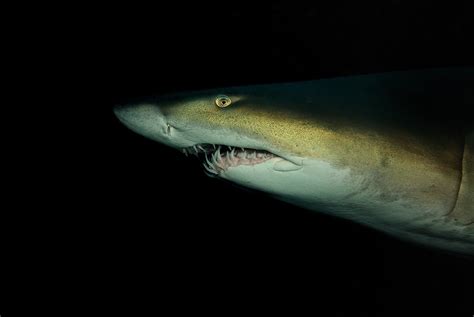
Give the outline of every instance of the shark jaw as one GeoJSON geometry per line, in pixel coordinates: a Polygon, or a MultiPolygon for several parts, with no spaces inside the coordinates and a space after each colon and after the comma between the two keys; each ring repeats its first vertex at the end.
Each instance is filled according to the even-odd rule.
{"type": "Polygon", "coordinates": [[[224,176],[229,169],[234,169],[243,166],[251,167],[256,165],[267,164],[273,164],[272,170],[283,172],[286,171],[294,171],[303,168],[300,164],[294,163],[266,150],[211,144],[204,143],[186,147],[181,150],[186,156],[190,155],[194,155],[200,159],[204,168],[206,175],[211,177],[224,176]]]}
{"type": "Polygon", "coordinates": [[[260,164],[277,157],[276,155],[264,150],[254,150],[240,147],[238,148],[230,146],[224,146],[212,144],[198,144],[181,150],[186,156],[190,153],[201,159],[205,172],[209,176],[214,177],[224,173],[230,168],[237,167],[241,165],[251,165],[249,166],[260,164]]]}

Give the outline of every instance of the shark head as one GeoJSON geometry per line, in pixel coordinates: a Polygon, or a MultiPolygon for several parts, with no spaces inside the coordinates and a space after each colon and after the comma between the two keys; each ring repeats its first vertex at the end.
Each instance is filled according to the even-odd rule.
{"type": "Polygon", "coordinates": [[[304,155],[297,147],[303,148],[305,136],[297,133],[302,129],[294,129],[301,123],[297,117],[290,118],[287,111],[283,111],[286,106],[280,103],[276,107],[275,100],[267,98],[269,91],[264,86],[259,89],[245,87],[211,90],[166,96],[145,102],[116,106],[114,112],[121,122],[131,130],[150,139],[174,148],[186,155],[195,155],[201,160],[205,171],[209,176],[221,178],[252,188],[278,195],[288,192],[288,184],[292,176],[303,169],[304,155]]]}

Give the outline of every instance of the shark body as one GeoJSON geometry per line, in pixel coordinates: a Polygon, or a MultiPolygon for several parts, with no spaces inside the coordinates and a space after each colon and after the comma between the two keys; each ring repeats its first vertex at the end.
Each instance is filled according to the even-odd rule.
{"type": "Polygon", "coordinates": [[[135,104],[116,106],[115,113],[127,127],[146,137],[178,149],[186,154],[195,153],[202,158],[206,173],[254,189],[266,192],[280,199],[305,208],[345,218],[385,232],[401,239],[462,254],[474,255],[474,121],[465,110],[474,107],[474,68],[458,68],[386,73],[345,77],[302,82],[225,88],[185,93],[162,97],[135,104]]]}

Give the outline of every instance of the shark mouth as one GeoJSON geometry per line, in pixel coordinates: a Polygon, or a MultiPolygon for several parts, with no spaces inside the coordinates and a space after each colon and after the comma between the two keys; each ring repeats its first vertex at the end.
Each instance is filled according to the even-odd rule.
{"type": "Polygon", "coordinates": [[[200,144],[182,149],[182,152],[187,156],[191,154],[196,156],[201,159],[205,172],[209,176],[214,177],[226,171],[230,167],[234,167],[242,165],[254,165],[262,163],[278,156],[265,150],[261,150],[221,145],[207,144],[200,144]]]}

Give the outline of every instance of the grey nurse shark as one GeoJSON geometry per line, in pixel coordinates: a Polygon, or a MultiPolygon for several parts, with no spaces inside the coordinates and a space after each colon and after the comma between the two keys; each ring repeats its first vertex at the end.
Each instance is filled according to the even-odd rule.
{"type": "Polygon", "coordinates": [[[134,104],[117,106],[114,110],[121,122],[135,132],[188,154],[195,154],[201,157],[206,174],[271,194],[277,198],[304,208],[337,216],[377,229],[404,240],[467,255],[474,255],[474,121],[467,110],[474,107],[474,68],[448,68],[351,76],[310,81],[213,89],[163,96],[134,104]]]}

